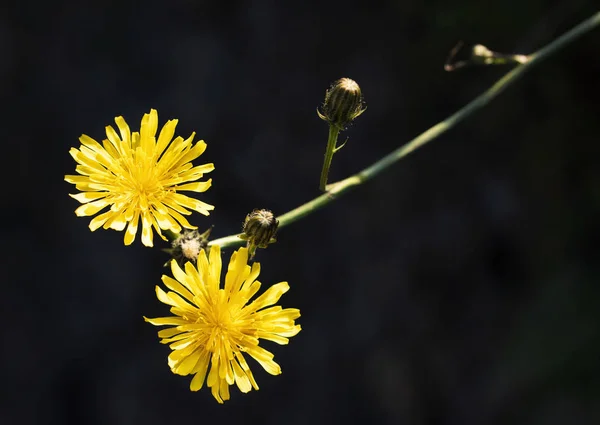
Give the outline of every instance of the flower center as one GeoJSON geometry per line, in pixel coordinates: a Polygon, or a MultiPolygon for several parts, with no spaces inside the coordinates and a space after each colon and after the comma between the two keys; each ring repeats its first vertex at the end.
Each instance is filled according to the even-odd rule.
{"type": "Polygon", "coordinates": [[[131,185],[132,195],[139,198],[140,202],[139,205],[144,211],[151,204],[155,202],[160,202],[163,197],[164,191],[163,186],[156,174],[154,167],[140,167],[135,170],[136,172],[132,174],[131,185]]]}
{"type": "Polygon", "coordinates": [[[236,326],[231,316],[231,312],[227,303],[223,295],[220,294],[222,298],[214,305],[212,307],[211,311],[205,313],[205,317],[204,318],[209,326],[209,339],[207,345],[208,350],[213,352],[221,349],[222,343],[229,344],[231,343],[232,333],[235,334],[236,326]]]}

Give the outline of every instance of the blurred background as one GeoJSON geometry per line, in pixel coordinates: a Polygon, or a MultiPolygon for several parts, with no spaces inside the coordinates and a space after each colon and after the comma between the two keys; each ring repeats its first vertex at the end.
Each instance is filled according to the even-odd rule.
{"type": "Polygon", "coordinates": [[[143,114],[156,107],[160,123],[178,117],[178,134],[186,137],[194,130],[209,146],[197,163],[214,162],[213,187],[199,198],[217,206],[209,218],[193,214],[191,221],[203,230],[214,224],[214,238],[239,232],[245,214],[258,207],[281,214],[316,196],[328,126],[315,115],[329,84],[342,76],[359,82],[369,108],[343,136],[350,139],[333,161],[330,182],[355,173],[465,105],[511,68],[473,67],[449,73],[442,70],[447,54],[460,39],[506,53],[530,53],[598,11],[594,0],[414,1],[329,2],[97,1],[80,2],[7,2],[0,5],[0,84],[4,154],[2,210],[3,248],[0,424],[177,424],[184,423],[307,424],[362,423],[426,425],[565,424],[600,424],[600,166],[599,28],[539,65],[480,112],[371,181],[301,221],[280,230],[277,243],[258,253],[264,285],[289,280],[292,289],[281,299],[281,306],[301,308],[303,331],[286,346],[265,343],[284,373],[274,378],[252,363],[260,389],[244,395],[232,387],[232,400],[219,406],[205,387],[199,394],[188,391],[190,378],[173,375],[165,362],[170,349],[158,343],[156,329],[141,318],[168,314],[153,292],[168,257],[157,247],[124,246],[121,232],[88,229],[89,218],[75,217],[74,187],[62,179],[76,167],[68,152],[82,133],[103,140],[105,128],[120,114],[136,129],[143,114]]]}

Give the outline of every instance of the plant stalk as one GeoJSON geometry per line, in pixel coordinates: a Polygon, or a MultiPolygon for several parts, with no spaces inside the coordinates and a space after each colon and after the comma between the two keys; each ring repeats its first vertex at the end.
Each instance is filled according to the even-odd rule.
{"type": "MultiPolygon", "coordinates": [[[[531,68],[557,51],[600,24],[600,11],[579,24],[572,29],[529,56],[527,62],[517,66],[507,73],[483,93],[446,119],[438,123],[404,145],[393,151],[356,174],[342,180],[336,183],[330,184],[325,193],[298,207],[278,217],[280,229],[312,213],[330,203],[343,194],[371,179],[415,150],[438,137],[485,106],[507,88],[513,84],[531,68]]],[[[325,191],[328,171],[336,144],[339,129],[331,129],[329,133],[329,138],[321,178],[321,189],[325,191]]],[[[238,235],[232,235],[209,241],[209,245],[216,244],[225,247],[244,244],[243,240],[239,239],[238,235]]]]}
{"type": "Polygon", "coordinates": [[[329,129],[328,141],[324,157],[324,161],[321,174],[319,187],[321,191],[326,191],[328,176],[329,171],[333,156],[335,152],[337,142],[340,129],[339,127],[330,124],[329,129]]]}

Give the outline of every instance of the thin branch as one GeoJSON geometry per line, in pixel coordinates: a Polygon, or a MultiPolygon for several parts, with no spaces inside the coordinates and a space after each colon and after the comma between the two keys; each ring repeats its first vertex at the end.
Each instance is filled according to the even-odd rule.
{"type": "MultiPolygon", "coordinates": [[[[560,49],[600,24],[600,11],[529,56],[527,62],[514,68],[501,78],[486,91],[446,119],[440,122],[410,141],[356,174],[338,182],[328,185],[327,192],[300,206],[278,217],[280,229],[312,213],[333,201],[338,197],[355,187],[371,179],[389,167],[415,150],[441,135],[486,105],[508,87],[516,82],[528,70],[560,49]]],[[[236,234],[210,241],[209,245],[217,244],[223,247],[238,245],[245,243],[236,234]]]]}

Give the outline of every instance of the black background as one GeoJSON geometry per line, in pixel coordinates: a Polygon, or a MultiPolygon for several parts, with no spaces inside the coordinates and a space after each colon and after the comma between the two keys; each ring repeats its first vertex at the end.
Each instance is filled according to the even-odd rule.
{"type": "Polygon", "coordinates": [[[215,238],[238,232],[245,214],[255,208],[269,208],[279,215],[315,197],[328,128],[315,113],[330,82],[345,75],[358,81],[369,108],[344,135],[351,139],[333,161],[331,181],[353,174],[465,105],[507,71],[506,67],[472,67],[447,74],[442,68],[448,52],[458,40],[482,43],[496,51],[528,53],[537,49],[597,11],[596,1],[508,1],[232,2],[182,0],[148,1],[26,2],[3,3],[0,15],[0,87],[2,98],[2,180],[3,268],[2,285],[1,424],[86,424],[279,423],[291,424],[352,423],[459,425],[600,423],[600,296],[599,277],[600,145],[599,30],[588,34],[538,66],[486,108],[370,182],[280,232],[277,244],[259,252],[264,286],[287,279],[292,287],[280,304],[301,309],[302,332],[286,347],[267,343],[284,372],[275,378],[251,364],[261,390],[244,395],[232,387],[232,400],[219,406],[206,388],[197,394],[188,390],[190,378],[173,375],[165,362],[169,347],[159,345],[155,327],[143,322],[142,315],[163,316],[168,310],[153,295],[167,257],[158,247],[123,246],[121,232],[87,229],[90,218],[75,217],[74,188],[63,179],[76,165],[68,153],[83,132],[99,140],[115,116],[123,115],[134,130],[150,107],[158,109],[160,125],[170,118],[180,119],[177,134],[187,136],[194,130],[209,146],[197,163],[214,162],[213,187],[199,198],[217,207],[210,217],[191,216],[201,230],[213,225],[215,238]]]}

